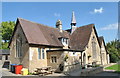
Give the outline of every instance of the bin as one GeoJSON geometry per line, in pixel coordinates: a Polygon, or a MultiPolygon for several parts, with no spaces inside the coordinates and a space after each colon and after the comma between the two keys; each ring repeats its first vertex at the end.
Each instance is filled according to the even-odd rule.
{"type": "Polygon", "coordinates": [[[13,73],[15,73],[15,70],[14,65],[18,65],[16,64],[11,64],[10,67],[10,71],[13,73]]]}
{"type": "Polygon", "coordinates": [[[28,75],[28,69],[27,68],[23,68],[21,71],[21,74],[24,75],[28,75]]]}
{"type": "Polygon", "coordinates": [[[23,66],[21,65],[14,65],[15,69],[15,74],[21,74],[21,71],[23,66]]]}

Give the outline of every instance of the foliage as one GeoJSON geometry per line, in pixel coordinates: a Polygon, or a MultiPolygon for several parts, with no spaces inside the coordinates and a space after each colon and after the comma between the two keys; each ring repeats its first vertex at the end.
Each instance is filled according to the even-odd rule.
{"type": "Polygon", "coordinates": [[[100,65],[94,65],[96,66],[92,66],[95,67],[100,67],[100,65]]]}
{"type": "Polygon", "coordinates": [[[108,42],[106,45],[106,49],[107,47],[108,52],[110,55],[110,62],[116,62],[120,60],[120,55],[119,51],[120,53],[120,48],[118,48],[118,46],[120,43],[118,40],[113,40],[115,41],[108,42]]]}
{"type": "Polygon", "coordinates": [[[2,49],[2,36],[0,34],[0,49],[2,49]]]}
{"type": "Polygon", "coordinates": [[[6,42],[7,43],[2,42],[2,48],[0,49],[8,49],[8,44],[10,43],[6,42]]]}
{"type": "Polygon", "coordinates": [[[120,71],[116,71],[114,72],[120,74],[120,71]]]}
{"type": "Polygon", "coordinates": [[[28,75],[32,75],[34,74],[29,72],[28,75]]]}
{"type": "Polygon", "coordinates": [[[0,33],[0,35],[3,37],[0,37],[0,39],[2,43],[1,44],[3,45],[0,45],[0,49],[8,49],[8,44],[12,35],[13,30],[15,25],[15,22],[14,21],[10,21],[8,22],[7,20],[6,22],[2,22],[1,25],[0,31],[3,31],[1,32],[0,33]]]}
{"type": "Polygon", "coordinates": [[[12,35],[13,30],[15,25],[15,22],[14,21],[10,21],[8,22],[7,20],[6,22],[2,22],[1,25],[2,36],[2,40],[6,41],[5,42],[9,41],[12,35]]]}
{"type": "Polygon", "coordinates": [[[64,59],[64,61],[67,61],[68,57],[68,55],[66,55],[64,59]]]}

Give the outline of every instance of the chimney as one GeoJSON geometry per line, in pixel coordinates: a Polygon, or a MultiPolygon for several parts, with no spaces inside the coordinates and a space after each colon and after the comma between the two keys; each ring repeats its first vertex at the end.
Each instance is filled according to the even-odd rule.
{"type": "Polygon", "coordinates": [[[58,28],[61,33],[62,31],[62,24],[61,20],[57,20],[56,24],[56,28],[58,28]]]}
{"type": "Polygon", "coordinates": [[[76,21],[74,11],[72,13],[71,26],[71,33],[73,33],[77,27],[76,26],[76,21]]]}

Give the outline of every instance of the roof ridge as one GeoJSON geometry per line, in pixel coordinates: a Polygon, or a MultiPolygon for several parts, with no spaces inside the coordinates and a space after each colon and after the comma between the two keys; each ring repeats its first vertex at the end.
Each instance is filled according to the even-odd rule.
{"type": "Polygon", "coordinates": [[[94,26],[96,24],[90,23],[92,24],[89,24],[77,27],[78,28],[87,26],[91,26],[90,25],[94,26]]]}
{"type": "Polygon", "coordinates": [[[80,26],[76,28],[76,31],[79,27],[80,28],[88,26],[91,26],[92,25],[93,28],[95,24],[88,24],[89,25],[80,26]]]}
{"type": "MultiPolygon", "coordinates": [[[[51,28],[57,29],[58,31],[58,29],[47,25],[38,23],[31,21],[18,17],[18,19],[24,20],[35,24],[45,26],[51,28]]],[[[67,32],[65,30],[62,31],[67,32]]]]}

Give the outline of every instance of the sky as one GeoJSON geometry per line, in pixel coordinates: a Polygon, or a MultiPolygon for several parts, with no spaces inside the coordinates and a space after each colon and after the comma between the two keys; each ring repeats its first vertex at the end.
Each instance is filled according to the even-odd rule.
{"type": "Polygon", "coordinates": [[[55,27],[56,22],[59,18],[62,22],[63,30],[65,30],[71,28],[70,23],[71,23],[72,11],[74,11],[77,23],[76,26],[78,27],[83,26],[89,24],[95,24],[95,27],[98,33],[98,36],[104,36],[105,41],[106,43],[115,39],[116,37],[117,39],[118,18],[118,3],[116,2],[3,2],[2,5],[2,21],[17,21],[15,20],[19,17],[31,21],[42,24],[47,25],[53,27],[55,27]]]}

